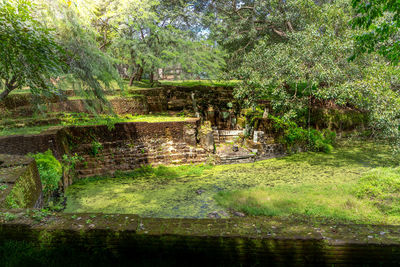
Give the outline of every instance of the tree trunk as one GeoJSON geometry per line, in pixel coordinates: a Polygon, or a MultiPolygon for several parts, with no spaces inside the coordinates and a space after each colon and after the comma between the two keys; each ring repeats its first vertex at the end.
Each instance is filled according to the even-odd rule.
{"type": "Polygon", "coordinates": [[[155,72],[151,71],[150,76],[150,83],[153,84],[154,80],[154,73],[155,72]]]}
{"type": "Polygon", "coordinates": [[[129,86],[132,86],[134,81],[141,81],[143,73],[143,68],[140,66],[138,66],[138,68],[135,72],[134,70],[130,78],[129,86]]]}
{"type": "Polygon", "coordinates": [[[0,95],[0,102],[9,95],[10,92],[17,88],[17,87],[6,83],[6,88],[0,95]]]}
{"type": "Polygon", "coordinates": [[[0,95],[0,101],[1,101],[5,98],[7,97],[10,92],[8,89],[4,90],[0,95]]]}
{"type": "Polygon", "coordinates": [[[144,71],[142,67],[140,65],[139,68],[137,72],[136,73],[134,80],[136,81],[140,81],[142,80],[143,72],[144,71]]]}
{"type": "Polygon", "coordinates": [[[133,84],[134,78],[135,80],[136,73],[137,72],[133,71],[131,76],[130,79],[129,86],[132,86],[133,84]]]}

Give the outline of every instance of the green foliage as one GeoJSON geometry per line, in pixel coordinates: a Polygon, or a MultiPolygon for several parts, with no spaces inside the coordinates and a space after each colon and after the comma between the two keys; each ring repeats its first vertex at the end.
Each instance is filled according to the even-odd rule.
{"type": "Polygon", "coordinates": [[[175,80],[171,81],[165,80],[164,81],[160,81],[162,85],[171,85],[176,86],[191,87],[200,86],[219,87],[233,87],[239,84],[241,82],[238,80],[175,80]]]}
{"type": "MultiPolygon", "coordinates": [[[[311,126],[313,106],[320,106],[326,108],[350,109],[362,112],[365,116],[366,126],[370,128],[373,137],[391,140],[392,144],[397,144],[400,136],[399,130],[400,120],[399,112],[400,108],[399,85],[399,69],[389,65],[386,59],[378,55],[368,56],[359,56],[353,61],[347,60],[354,52],[353,36],[360,32],[352,29],[348,22],[353,18],[351,7],[347,1],[340,1],[318,3],[306,1],[286,1],[270,7],[273,10],[264,11],[272,14],[280,12],[285,5],[302,5],[299,9],[290,10],[286,15],[300,12],[294,17],[281,16],[284,23],[291,22],[292,30],[288,27],[275,28],[284,33],[280,38],[266,32],[257,34],[258,38],[254,38],[250,46],[244,45],[247,51],[240,64],[230,73],[235,77],[240,77],[243,81],[235,90],[235,96],[250,106],[256,106],[260,100],[268,100],[272,114],[294,120],[297,124],[303,127],[311,126]]],[[[375,1],[371,2],[357,1],[361,8],[373,6],[379,3],[387,3],[391,1],[375,1]]],[[[261,3],[266,1],[255,1],[250,6],[249,15],[253,14],[255,10],[261,10],[261,3]]],[[[275,24],[266,24],[270,27],[275,24]]]]}
{"type": "Polygon", "coordinates": [[[332,152],[333,146],[336,141],[336,133],[325,129],[323,133],[314,129],[304,129],[300,127],[294,122],[280,117],[270,116],[270,118],[272,121],[272,125],[279,134],[280,132],[280,142],[286,145],[289,151],[298,148],[306,148],[311,151],[318,151],[328,153],[332,152]]]}
{"type": "Polygon", "coordinates": [[[0,212],[0,218],[5,221],[6,221],[6,222],[15,220],[17,217],[16,215],[8,212],[0,212]]]}
{"type": "Polygon", "coordinates": [[[311,113],[310,124],[315,125],[319,128],[326,128],[335,130],[340,131],[345,131],[362,128],[364,126],[368,126],[369,122],[369,113],[360,111],[336,108],[317,108],[312,109],[311,113]]]}
{"type": "Polygon", "coordinates": [[[59,86],[65,87],[71,84],[78,95],[83,97],[84,100],[91,100],[86,103],[88,107],[93,107],[93,110],[110,109],[109,105],[104,96],[104,89],[110,89],[111,81],[117,81],[120,88],[124,88],[117,71],[113,65],[115,62],[109,55],[100,50],[96,41],[96,33],[82,9],[78,10],[74,5],[69,6],[65,1],[55,1],[39,1],[43,9],[37,11],[49,27],[55,28],[57,35],[57,41],[62,48],[66,51],[66,56],[65,60],[69,67],[67,75],[60,79],[59,86]]]}
{"type": "Polygon", "coordinates": [[[354,11],[356,14],[352,20],[353,26],[366,30],[355,37],[356,42],[355,53],[352,57],[353,59],[363,53],[371,53],[375,51],[383,55],[393,63],[398,64],[400,57],[400,45],[398,41],[400,24],[400,3],[396,0],[373,0],[369,1],[357,0],[352,0],[352,4],[354,11]]]}
{"type": "Polygon", "coordinates": [[[198,38],[196,33],[192,29],[190,23],[195,23],[197,15],[190,6],[183,1],[137,1],[117,0],[103,8],[107,11],[102,13],[103,21],[108,20],[110,29],[118,29],[109,47],[110,51],[119,58],[121,63],[130,66],[130,73],[128,75],[134,80],[141,80],[143,71],[151,74],[156,72],[158,68],[178,66],[191,76],[201,76],[212,77],[219,72],[224,63],[222,59],[222,52],[210,42],[204,39],[198,38]],[[118,16],[114,15],[116,12],[118,16]]]}
{"type": "Polygon", "coordinates": [[[78,163],[81,161],[83,161],[83,157],[79,156],[76,152],[75,154],[71,155],[64,154],[63,157],[62,163],[64,167],[66,172],[70,171],[74,171],[77,163],[78,163]]]}
{"type": "Polygon", "coordinates": [[[0,89],[4,90],[0,95],[0,100],[4,99],[13,89],[20,89],[28,85],[35,96],[42,95],[49,96],[55,89],[49,79],[63,72],[62,68],[64,65],[61,59],[62,53],[60,47],[56,44],[54,33],[33,15],[33,9],[37,7],[29,1],[23,0],[0,0],[0,7],[0,89]]]}
{"type": "Polygon", "coordinates": [[[0,191],[5,190],[9,187],[7,186],[9,185],[3,184],[1,185],[0,186],[0,191]]]}
{"type": "Polygon", "coordinates": [[[271,104],[274,111],[280,114],[285,114],[289,117],[295,118],[300,114],[306,112],[306,108],[311,105],[310,101],[314,98],[323,100],[340,99],[341,95],[340,85],[346,82],[354,80],[360,77],[368,61],[348,62],[347,58],[352,52],[351,30],[347,23],[350,17],[349,6],[343,1],[337,1],[333,3],[315,4],[307,2],[310,10],[314,10],[315,17],[309,19],[307,24],[299,25],[297,30],[287,32],[285,38],[278,42],[267,35],[257,43],[252,51],[247,54],[240,68],[235,72],[242,77],[243,83],[236,91],[236,96],[252,104],[261,99],[271,100],[271,104]]]}
{"type": "Polygon", "coordinates": [[[97,141],[93,141],[91,145],[91,153],[93,156],[97,156],[103,149],[103,145],[99,142],[97,141]]]}
{"type": "MultiPolygon", "coordinates": [[[[270,38],[274,43],[283,41],[291,31],[297,31],[303,29],[304,25],[315,19],[319,14],[318,6],[315,2],[306,0],[290,0],[286,1],[272,0],[255,0],[253,1],[203,1],[208,4],[199,4],[197,12],[204,12],[208,15],[204,19],[211,29],[211,35],[222,47],[228,51],[226,58],[227,64],[226,68],[234,73],[248,57],[248,53],[252,51],[260,39],[270,38]]],[[[260,60],[264,59],[269,60],[266,58],[260,58],[260,60]]]]}
{"type": "Polygon", "coordinates": [[[38,222],[40,222],[44,219],[50,215],[51,215],[51,211],[50,211],[46,209],[43,209],[39,210],[32,210],[29,214],[31,218],[38,222]]]}
{"type": "Polygon", "coordinates": [[[30,156],[34,158],[36,161],[38,168],[43,188],[44,197],[47,198],[51,196],[54,191],[58,189],[59,183],[62,177],[62,166],[58,160],[54,157],[51,150],[49,150],[43,153],[38,153],[30,156]]]}

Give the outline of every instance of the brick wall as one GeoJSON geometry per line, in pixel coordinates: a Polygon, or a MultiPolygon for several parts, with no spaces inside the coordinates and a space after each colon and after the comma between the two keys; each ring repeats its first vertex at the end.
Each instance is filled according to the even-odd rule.
{"type": "Polygon", "coordinates": [[[0,153],[4,154],[19,155],[42,152],[51,149],[54,155],[60,160],[65,153],[73,154],[77,153],[85,159],[77,165],[77,170],[80,177],[112,173],[117,170],[130,170],[145,165],[162,165],[197,163],[204,162],[207,157],[206,151],[197,144],[197,129],[199,125],[199,119],[192,119],[187,121],[150,123],[144,122],[118,123],[111,129],[104,125],[88,126],[75,126],[56,129],[37,135],[24,135],[0,137],[0,153]]]}
{"type": "Polygon", "coordinates": [[[0,154],[21,155],[25,155],[29,153],[33,153],[44,152],[51,149],[56,157],[59,158],[62,156],[63,152],[58,143],[57,135],[57,131],[52,131],[43,134],[33,135],[20,135],[8,136],[0,137],[0,154]]]}
{"type": "Polygon", "coordinates": [[[41,208],[43,203],[42,186],[35,160],[27,157],[0,154],[0,184],[3,188],[0,191],[0,208],[41,208]]]}

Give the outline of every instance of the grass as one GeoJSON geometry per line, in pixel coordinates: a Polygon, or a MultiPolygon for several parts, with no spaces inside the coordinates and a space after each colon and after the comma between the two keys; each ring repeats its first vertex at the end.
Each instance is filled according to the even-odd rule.
{"type": "Polygon", "coordinates": [[[178,117],[170,116],[171,115],[160,113],[162,114],[140,115],[118,115],[114,116],[106,115],[99,115],[95,117],[92,117],[85,113],[71,114],[71,113],[61,118],[62,124],[66,126],[76,126],[99,125],[108,125],[117,123],[130,122],[149,122],[151,123],[158,122],[184,121],[189,118],[182,116],[178,117]]]}
{"type": "Polygon", "coordinates": [[[188,165],[171,168],[169,167],[159,167],[155,168],[147,167],[142,168],[129,173],[120,173],[113,177],[96,177],[84,179],[74,184],[68,188],[66,193],[68,201],[66,212],[81,212],[92,211],[110,213],[133,213],[148,217],[182,217],[189,218],[206,217],[210,209],[214,210],[219,208],[208,191],[201,195],[197,194],[196,191],[202,188],[206,188],[205,184],[193,183],[198,177],[202,177],[213,166],[192,166],[188,165]]]}
{"type": "Polygon", "coordinates": [[[293,179],[284,183],[274,183],[269,186],[259,186],[254,188],[241,190],[219,192],[216,199],[219,204],[229,209],[238,210],[250,215],[261,216],[295,217],[301,219],[319,222],[342,222],[382,224],[400,224],[400,169],[392,167],[398,165],[398,158],[390,157],[390,150],[386,148],[388,152],[378,150],[370,144],[366,144],[356,150],[361,151],[365,150],[365,154],[361,153],[356,153],[340,149],[332,154],[321,157],[311,158],[306,161],[298,160],[305,155],[296,155],[289,158],[292,163],[296,162],[296,169],[301,170],[308,178],[302,177],[295,173],[293,179]],[[317,164],[317,160],[325,160],[317,164]],[[307,170],[308,166],[314,166],[307,170]]]}
{"type": "MultiPolygon", "coordinates": [[[[228,81],[222,80],[166,80],[160,80],[160,85],[167,85],[189,87],[200,86],[223,87],[232,87],[237,85],[241,82],[238,80],[232,80],[228,81]]],[[[157,83],[152,86],[148,80],[136,81],[133,82],[132,86],[129,86],[129,81],[125,80],[124,79],[123,84],[125,91],[116,91],[114,95],[106,96],[107,99],[111,99],[119,97],[134,97],[138,95],[126,93],[129,89],[131,91],[140,90],[144,90],[159,87],[157,83]]],[[[10,95],[30,94],[29,88],[25,88],[23,89],[15,90],[10,93],[10,95]]],[[[111,82],[109,90],[117,90],[121,89],[116,82],[111,82]]],[[[71,96],[67,98],[70,100],[78,100],[86,98],[82,96],[71,96]]],[[[72,90],[72,86],[66,85],[65,86],[64,90],[72,90]]]]}
{"type": "Polygon", "coordinates": [[[13,128],[6,128],[0,131],[0,136],[20,135],[30,135],[39,134],[45,131],[50,129],[50,128],[58,126],[63,126],[60,124],[56,125],[52,125],[36,126],[29,127],[13,128]]]}
{"type": "Polygon", "coordinates": [[[317,153],[303,153],[277,159],[272,159],[249,164],[228,165],[207,167],[201,166],[171,167],[156,168],[147,172],[139,171],[135,174],[119,174],[117,178],[99,177],[81,181],[67,189],[68,203],[67,212],[108,212],[133,213],[145,216],[168,217],[205,217],[211,211],[240,211],[253,216],[268,216],[318,222],[383,224],[400,224],[400,212],[398,208],[400,200],[400,185],[400,170],[393,168],[398,165],[398,158],[393,156],[390,147],[381,144],[365,143],[358,143],[354,145],[345,145],[334,150],[331,154],[317,153]],[[374,181],[379,177],[387,177],[378,198],[365,188],[375,188],[377,184],[382,184],[382,180],[374,181]],[[203,190],[202,194],[196,194],[197,190],[203,190]]]}
{"type": "MultiPolygon", "coordinates": [[[[22,127],[17,128],[11,125],[1,130],[0,131],[0,136],[17,135],[39,134],[53,127],[58,126],[79,126],[102,125],[112,125],[116,123],[131,122],[148,122],[150,123],[161,122],[184,121],[189,118],[182,116],[171,116],[167,114],[159,113],[161,114],[141,115],[119,115],[115,116],[107,115],[99,115],[95,117],[89,115],[85,113],[64,113],[64,115],[60,115],[61,124],[40,126],[22,127]]],[[[39,117],[36,119],[42,119],[45,117],[39,117]]]]}

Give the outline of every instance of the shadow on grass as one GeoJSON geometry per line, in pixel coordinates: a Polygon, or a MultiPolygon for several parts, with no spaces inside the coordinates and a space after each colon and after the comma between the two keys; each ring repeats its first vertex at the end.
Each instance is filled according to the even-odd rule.
{"type": "Polygon", "coordinates": [[[352,145],[346,145],[337,147],[331,154],[312,152],[301,153],[286,157],[280,158],[279,160],[291,163],[307,162],[312,165],[317,165],[335,167],[344,167],[350,165],[355,165],[374,168],[379,167],[391,167],[398,166],[400,162],[400,156],[394,154],[392,149],[390,146],[382,144],[377,144],[370,142],[360,143],[362,142],[356,142],[352,145]]]}

